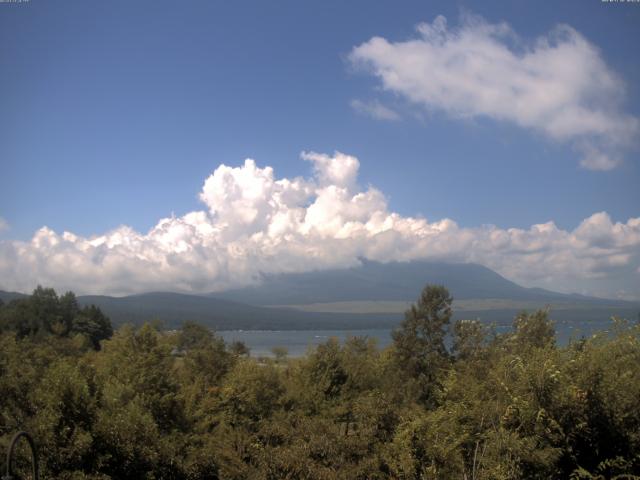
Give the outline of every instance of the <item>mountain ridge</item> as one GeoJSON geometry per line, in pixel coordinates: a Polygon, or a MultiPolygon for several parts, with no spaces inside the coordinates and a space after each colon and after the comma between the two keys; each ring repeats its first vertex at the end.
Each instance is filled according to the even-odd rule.
{"type": "MultiPolygon", "coordinates": [[[[561,321],[579,318],[587,320],[608,318],[611,314],[634,319],[640,309],[640,303],[559,293],[537,288],[525,288],[480,265],[422,261],[381,263],[365,260],[357,267],[291,274],[265,275],[262,284],[208,294],[188,294],[172,292],[149,292],[120,297],[101,295],[81,295],[77,297],[81,306],[93,304],[99,307],[117,324],[159,320],[170,328],[179,327],[184,320],[196,321],[219,330],[290,330],[391,328],[402,319],[405,304],[415,302],[426,283],[444,284],[454,297],[454,318],[475,318],[502,323],[509,322],[523,308],[529,310],[552,305],[552,316],[561,321]]],[[[0,298],[5,302],[27,296],[21,293],[0,291],[0,298]]]]}
{"type": "Polygon", "coordinates": [[[382,300],[415,301],[425,284],[441,284],[448,288],[454,299],[476,299],[499,298],[545,302],[562,301],[580,301],[597,304],[609,304],[613,302],[621,306],[632,306],[634,302],[585,296],[577,294],[565,294],[536,287],[523,287],[505,278],[494,271],[479,264],[418,261],[382,263],[363,259],[361,265],[345,269],[336,269],[307,272],[263,275],[261,284],[211,293],[212,297],[248,303],[254,305],[277,305],[323,303],[360,300],[382,300]]]}

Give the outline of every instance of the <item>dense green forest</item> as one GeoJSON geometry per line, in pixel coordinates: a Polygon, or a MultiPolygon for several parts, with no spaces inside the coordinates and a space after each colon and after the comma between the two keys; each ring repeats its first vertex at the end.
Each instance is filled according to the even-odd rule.
{"type": "Polygon", "coordinates": [[[393,345],[381,351],[372,339],[354,337],[342,345],[331,339],[302,358],[288,359],[282,350],[274,359],[252,359],[242,344],[227,345],[206,328],[187,321],[179,332],[166,331],[152,323],[140,327],[124,326],[113,332],[109,319],[96,307],[79,307],[72,292],[59,296],[51,289],[37,288],[32,296],[0,305],[0,446],[4,452],[14,431],[30,431],[38,445],[43,478],[72,479],[455,479],[640,478],[640,327],[615,318],[610,332],[556,346],[554,326],[545,311],[519,314],[510,333],[498,334],[480,321],[451,321],[451,297],[444,287],[427,286],[393,334],[393,345]]]}

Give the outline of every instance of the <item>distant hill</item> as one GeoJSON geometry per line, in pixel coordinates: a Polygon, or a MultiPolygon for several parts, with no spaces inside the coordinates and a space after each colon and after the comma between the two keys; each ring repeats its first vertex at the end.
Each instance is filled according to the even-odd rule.
{"type": "Polygon", "coordinates": [[[365,314],[310,312],[304,312],[293,309],[259,307],[211,297],[165,292],[155,292],[145,294],[122,297],[94,296],[81,296],[77,298],[81,305],[93,304],[101,308],[116,324],[127,323],[139,324],[145,321],[160,320],[169,328],[179,327],[185,320],[195,321],[219,330],[234,330],[238,329],[251,330],[328,329],[363,328],[384,328],[397,323],[400,315],[390,314],[365,314]]]}
{"type": "Polygon", "coordinates": [[[515,315],[523,310],[531,311],[541,308],[550,307],[552,318],[559,322],[592,321],[601,321],[613,316],[636,320],[640,311],[640,303],[591,297],[575,294],[564,294],[539,288],[525,288],[480,265],[421,261],[380,263],[363,259],[361,266],[351,268],[288,274],[264,275],[260,284],[211,294],[215,298],[244,302],[253,305],[295,309],[305,313],[391,315],[399,321],[407,307],[415,301],[426,284],[440,284],[446,286],[453,296],[454,318],[477,318],[502,324],[511,323],[515,315]]]}
{"type": "MultiPolygon", "coordinates": [[[[197,322],[219,330],[262,330],[378,328],[386,328],[397,323],[400,317],[396,314],[366,314],[307,312],[286,308],[258,307],[210,297],[166,292],[154,292],[143,294],[119,297],[97,295],[77,296],[80,306],[97,305],[117,326],[126,323],[141,324],[147,321],[159,320],[168,328],[178,328],[186,320],[197,322]]],[[[0,298],[4,303],[28,296],[20,293],[0,291],[0,298]]]]}
{"type": "Polygon", "coordinates": [[[218,298],[256,305],[298,305],[339,302],[366,301],[415,301],[425,284],[440,284],[446,286],[456,300],[480,299],[503,299],[522,302],[551,303],[565,303],[625,307],[632,307],[632,303],[615,300],[606,300],[578,295],[568,295],[537,288],[526,288],[506,279],[492,270],[481,265],[418,261],[381,263],[363,260],[361,265],[353,268],[264,276],[260,285],[241,288],[210,294],[218,298]]]}
{"type": "MultiPolygon", "coordinates": [[[[640,303],[563,294],[537,288],[526,288],[508,280],[488,268],[473,264],[454,264],[418,261],[405,263],[395,262],[385,264],[364,260],[361,265],[353,268],[293,274],[265,275],[260,285],[230,290],[208,295],[193,295],[165,292],[156,292],[120,297],[94,295],[77,297],[81,305],[97,304],[115,324],[130,323],[138,324],[152,320],[160,320],[169,328],[178,327],[185,320],[195,321],[219,330],[276,330],[339,329],[348,330],[392,327],[400,321],[407,306],[415,300],[426,283],[446,285],[454,298],[454,318],[478,318],[503,324],[510,323],[515,315],[523,309],[530,310],[551,306],[552,318],[560,322],[605,320],[613,315],[635,320],[640,312],[640,303]]],[[[5,302],[24,296],[20,293],[0,291],[0,298],[5,302]]]]}
{"type": "Polygon", "coordinates": [[[12,300],[26,297],[27,295],[22,293],[14,292],[9,292],[0,290],[0,300],[5,303],[7,303],[11,301],[12,300]]]}

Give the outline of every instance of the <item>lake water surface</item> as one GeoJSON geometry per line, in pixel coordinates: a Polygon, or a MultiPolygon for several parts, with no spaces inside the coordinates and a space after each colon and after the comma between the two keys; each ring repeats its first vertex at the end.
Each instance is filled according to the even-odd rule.
{"type": "MultiPolygon", "coordinates": [[[[250,348],[252,357],[267,356],[273,356],[271,349],[275,347],[286,347],[289,357],[297,357],[302,356],[309,350],[333,337],[338,339],[342,344],[347,338],[356,336],[372,338],[376,339],[379,348],[384,348],[391,343],[391,329],[370,329],[368,330],[288,330],[272,331],[264,330],[232,331],[221,331],[217,332],[227,342],[242,341],[250,348]]],[[[589,336],[600,331],[609,332],[614,324],[609,320],[601,321],[568,321],[556,323],[557,344],[566,345],[572,338],[576,339],[582,336],[589,336]]],[[[502,333],[510,330],[512,325],[496,325],[496,332],[502,333]]]]}

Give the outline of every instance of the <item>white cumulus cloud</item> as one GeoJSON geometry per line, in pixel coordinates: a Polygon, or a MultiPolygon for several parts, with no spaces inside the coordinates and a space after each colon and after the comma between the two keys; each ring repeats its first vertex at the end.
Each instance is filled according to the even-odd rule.
{"type": "Polygon", "coordinates": [[[362,67],[379,79],[384,89],[428,110],[441,111],[455,118],[485,117],[510,122],[542,133],[553,140],[569,143],[581,156],[581,166],[594,170],[609,170],[620,164],[624,151],[632,146],[640,131],[640,121],[621,109],[625,86],[621,78],[606,65],[598,49],[569,25],[560,25],[548,34],[530,43],[524,41],[505,23],[491,24],[476,15],[464,14],[458,28],[450,28],[444,16],[439,16],[431,23],[418,24],[416,38],[395,42],[377,36],[352,49],[349,58],[353,65],[362,67]]]}
{"type": "Polygon", "coordinates": [[[520,283],[569,290],[617,291],[621,288],[640,291],[640,218],[632,218],[624,222],[615,222],[604,212],[593,214],[572,231],[561,230],[552,222],[534,225],[527,229],[502,229],[491,225],[465,229],[450,219],[432,221],[418,217],[405,217],[391,211],[383,193],[373,187],[363,188],[358,184],[359,159],[337,152],[333,155],[304,151],[302,158],[311,163],[313,174],[307,178],[277,178],[271,167],[260,167],[250,158],[238,167],[220,165],[205,181],[199,196],[207,209],[161,219],[149,232],[140,233],[125,225],[100,235],[85,237],[68,232],[59,233],[43,226],[30,241],[0,241],[0,289],[29,291],[39,284],[86,293],[124,294],[158,290],[208,292],[258,282],[262,273],[297,272],[356,265],[362,257],[384,262],[423,259],[481,263],[520,283]]]}

